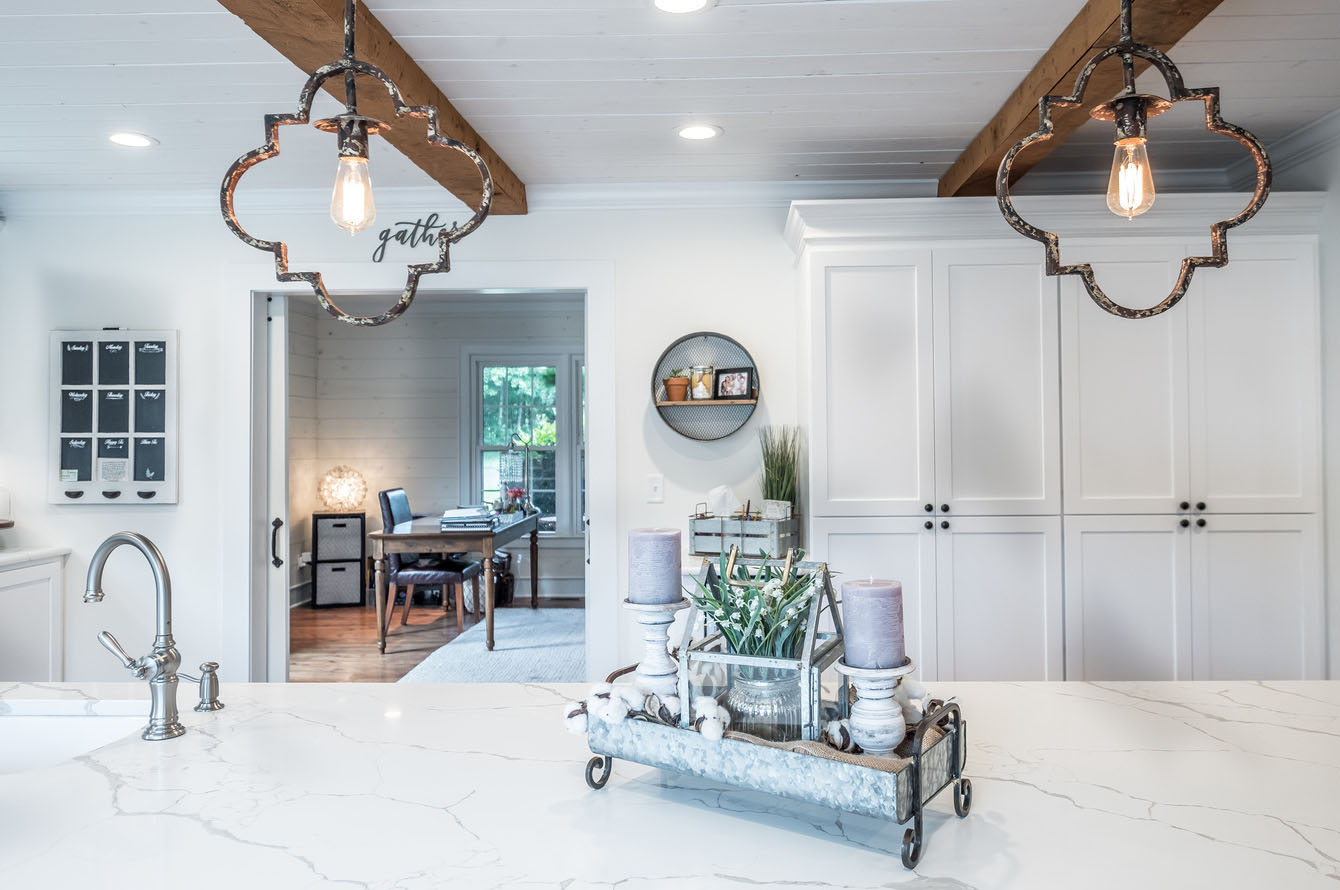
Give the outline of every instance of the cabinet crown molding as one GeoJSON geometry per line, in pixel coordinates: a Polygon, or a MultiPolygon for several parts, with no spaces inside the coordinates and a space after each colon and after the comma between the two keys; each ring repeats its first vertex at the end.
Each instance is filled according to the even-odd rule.
{"type": "MultiPolygon", "coordinates": [[[[791,203],[784,231],[785,240],[799,256],[808,248],[830,244],[850,245],[862,242],[922,242],[980,240],[1008,240],[1025,246],[1031,244],[1008,227],[993,197],[966,197],[796,201],[791,203]]],[[[1236,214],[1247,200],[1244,195],[1231,193],[1159,194],[1156,212],[1128,221],[1108,212],[1097,195],[1018,196],[1015,203],[1031,218],[1041,218],[1064,239],[1113,236],[1186,238],[1188,232],[1207,231],[1212,222],[1236,214]]],[[[1257,217],[1230,233],[1230,240],[1237,235],[1316,235],[1326,195],[1322,192],[1275,192],[1257,217]]]]}

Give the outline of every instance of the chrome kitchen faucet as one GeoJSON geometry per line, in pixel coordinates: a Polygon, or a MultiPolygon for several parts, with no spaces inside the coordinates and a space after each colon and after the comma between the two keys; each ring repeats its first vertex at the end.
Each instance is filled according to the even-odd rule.
{"type": "Polygon", "coordinates": [[[132,532],[118,532],[100,543],[89,563],[84,602],[99,602],[103,599],[102,574],[106,560],[115,549],[124,544],[137,548],[148,561],[154,577],[156,593],[156,634],[152,652],[137,659],[132,658],[108,631],[99,632],[98,641],[122,662],[137,679],[146,679],[149,684],[151,700],[149,723],[141,735],[143,739],[153,741],[171,739],[183,734],[185,729],[178,719],[177,690],[179,677],[200,683],[200,699],[195,711],[219,710],[224,706],[218,700],[217,663],[207,662],[202,665],[199,679],[176,673],[181,659],[171,634],[171,584],[168,570],[161,552],[146,536],[132,532]]]}

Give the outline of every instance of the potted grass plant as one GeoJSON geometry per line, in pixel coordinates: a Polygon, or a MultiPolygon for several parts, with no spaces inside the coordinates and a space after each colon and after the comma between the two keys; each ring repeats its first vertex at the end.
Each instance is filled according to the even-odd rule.
{"type": "Polygon", "coordinates": [[[668,401],[678,402],[687,400],[690,381],[687,371],[683,369],[673,369],[663,380],[666,391],[666,397],[668,401]]]}
{"type": "Polygon", "coordinates": [[[790,425],[770,425],[760,429],[759,436],[762,458],[762,489],[764,500],[763,519],[786,519],[791,517],[796,502],[801,451],[801,441],[798,427],[790,425]]]}

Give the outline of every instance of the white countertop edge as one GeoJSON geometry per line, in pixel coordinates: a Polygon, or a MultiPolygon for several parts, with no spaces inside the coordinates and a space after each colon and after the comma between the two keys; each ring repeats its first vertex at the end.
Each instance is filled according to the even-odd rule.
{"type": "Polygon", "coordinates": [[[46,547],[37,547],[6,549],[0,549],[0,570],[37,564],[65,558],[72,552],[70,547],[60,546],[50,546],[46,547]]]}

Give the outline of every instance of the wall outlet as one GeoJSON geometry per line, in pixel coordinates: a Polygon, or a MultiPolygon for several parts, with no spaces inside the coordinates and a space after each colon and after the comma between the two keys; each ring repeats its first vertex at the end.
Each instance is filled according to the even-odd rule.
{"type": "Polygon", "coordinates": [[[310,551],[304,551],[300,553],[298,561],[298,566],[301,567],[311,564],[312,560],[312,555],[310,551]]]}
{"type": "Polygon", "coordinates": [[[664,478],[663,474],[649,474],[647,478],[647,492],[646,503],[664,503],[664,478]]]}

